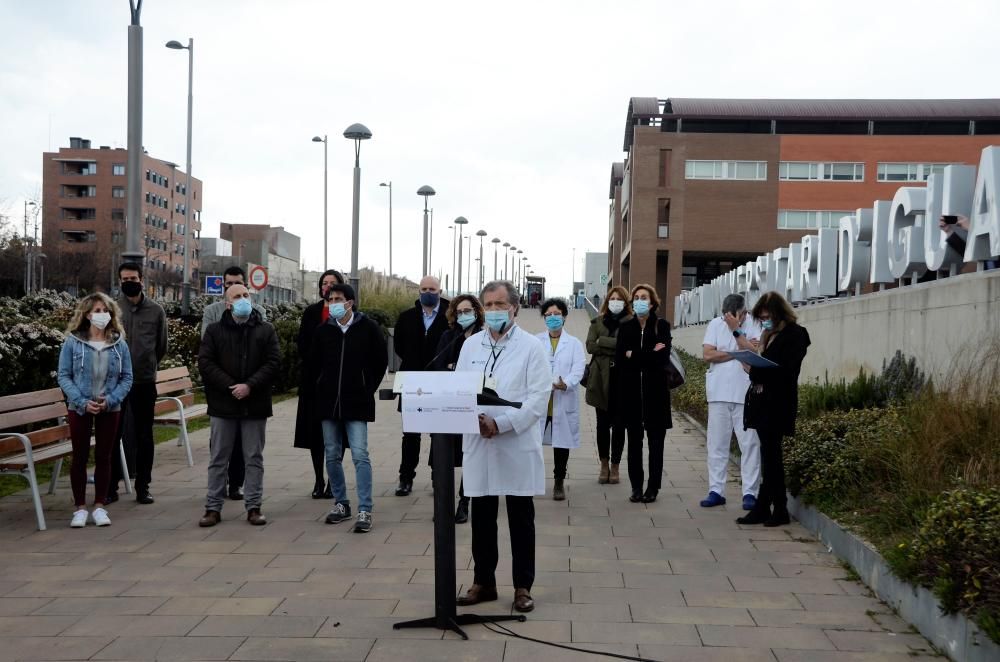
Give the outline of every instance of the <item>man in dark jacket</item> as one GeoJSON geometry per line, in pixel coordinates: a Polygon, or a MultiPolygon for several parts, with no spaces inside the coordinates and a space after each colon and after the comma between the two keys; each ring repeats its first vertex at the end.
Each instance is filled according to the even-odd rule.
{"type": "MultiPolygon", "coordinates": [[[[446,313],[450,302],[440,297],[440,281],[432,276],[425,276],[420,283],[420,297],[413,308],[403,311],[398,318],[394,333],[394,350],[401,360],[400,371],[419,371],[428,370],[441,337],[448,327],[446,313]]],[[[411,493],[420,454],[421,437],[420,433],[407,433],[403,432],[401,444],[402,457],[399,472],[399,484],[395,492],[395,496],[406,496],[411,493]]]]}
{"type": "Polygon", "coordinates": [[[220,321],[211,325],[205,332],[199,353],[199,368],[204,384],[211,425],[210,439],[211,459],[208,469],[208,489],[205,513],[199,523],[203,527],[215,526],[221,519],[221,510],[225,499],[228,466],[238,430],[241,437],[246,472],[244,494],[248,521],[254,525],[267,524],[260,510],[262,494],[263,469],[262,454],[265,441],[266,419],[272,415],[271,389],[280,371],[280,350],[276,333],[272,325],[262,320],[260,314],[253,309],[246,286],[237,284],[229,287],[225,295],[227,308],[220,321]]]}
{"type": "MultiPolygon", "coordinates": [[[[142,278],[142,267],[136,263],[127,262],[120,265],[119,272],[121,294],[118,298],[126,340],[132,358],[134,383],[123,405],[122,430],[127,454],[135,457],[134,476],[136,501],[141,504],[153,504],[154,500],[149,491],[154,457],[153,421],[156,398],[156,375],[159,363],[166,354],[168,343],[167,319],[163,308],[156,302],[145,296],[142,278]]],[[[117,457],[112,463],[112,474],[106,502],[111,503],[118,500],[118,484],[125,474],[117,457]]]]}
{"type": "Polygon", "coordinates": [[[335,284],[329,288],[329,319],[314,332],[309,357],[310,377],[316,385],[315,412],[322,422],[327,470],[335,502],[326,519],[326,523],[335,524],[350,519],[351,513],[342,465],[344,441],[348,440],[356,473],[358,513],[354,528],[357,533],[369,532],[373,526],[372,471],[368,452],[367,425],[375,420],[375,395],[385,374],[388,361],[386,341],[382,330],[376,322],[355,310],[356,296],[351,285],[335,284]]]}

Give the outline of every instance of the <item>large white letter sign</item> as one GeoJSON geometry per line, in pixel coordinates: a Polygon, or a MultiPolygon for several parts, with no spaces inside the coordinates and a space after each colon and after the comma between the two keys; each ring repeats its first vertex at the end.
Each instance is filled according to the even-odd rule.
{"type": "MultiPolygon", "coordinates": [[[[938,220],[941,215],[951,215],[971,217],[971,208],[976,179],[976,170],[975,166],[954,165],[945,167],[944,174],[932,174],[928,178],[924,236],[924,252],[928,270],[935,271],[949,268],[953,266],[960,267],[963,263],[964,255],[948,248],[946,241],[947,236],[938,226],[938,220]]],[[[952,226],[954,232],[958,232],[964,238],[965,232],[956,226],[952,226]]]]}
{"type": "Polygon", "coordinates": [[[772,251],[769,257],[769,265],[767,273],[767,291],[783,291],[785,288],[789,264],[789,247],[781,247],[772,251]]]}
{"type": "Polygon", "coordinates": [[[801,289],[799,276],[801,271],[802,257],[802,243],[793,243],[788,246],[788,258],[786,274],[786,282],[781,291],[786,299],[791,303],[799,303],[805,300],[801,289]]]}
{"type": "Polygon", "coordinates": [[[870,242],[872,231],[872,209],[858,209],[855,215],[840,217],[839,243],[839,281],[838,286],[840,291],[850,291],[867,281],[870,273],[870,257],[871,253],[870,242]]]}
{"type": "Polygon", "coordinates": [[[922,187],[900,187],[894,196],[889,214],[889,225],[888,229],[890,270],[895,278],[901,278],[913,276],[922,276],[926,271],[926,265],[924,261],[923,234],[925,221],[924,214],[926,207],[926,189],[922,187]]]}
{"type": "Polygon", "coordinates": [[[983,150],[976,183],[965,256],[965,261],[970,262],[990,259],[1000,256],[1000,209],[997,205],[997,197],[1000,190],[1000,148],[992,146],[983,150]]]}
{"type": "Polygon", "coordinates": [[[875,201],[872,210],[872,239],[869,280],[873,284],[894,282],[894,278],[890,270],[889,261],[889,216],[891,201],[875,201]]]}

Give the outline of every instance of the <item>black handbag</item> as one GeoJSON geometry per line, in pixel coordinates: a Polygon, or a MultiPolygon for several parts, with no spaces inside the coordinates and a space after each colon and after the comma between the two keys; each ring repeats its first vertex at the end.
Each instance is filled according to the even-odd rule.
{"type": "Polygon", "coordinates": [[[584,370],[583,375],[579,383],[581,386],[586,387],[591,373],[591,367],[594,363],[595,357],[592,357],[590,362],[586,365],[584,370]]]}

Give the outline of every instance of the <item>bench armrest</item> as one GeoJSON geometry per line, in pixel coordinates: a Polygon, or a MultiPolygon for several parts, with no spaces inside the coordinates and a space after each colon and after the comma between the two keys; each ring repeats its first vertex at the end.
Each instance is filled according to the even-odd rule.
{"type": "Polygon", "coordinates": [[[24,434],[14,432],[0,431],[0,438],[9,437],[17,438],[22,444],[24,448],[26,459],[30,464],[34,464],[31,440],[24,434]]]}

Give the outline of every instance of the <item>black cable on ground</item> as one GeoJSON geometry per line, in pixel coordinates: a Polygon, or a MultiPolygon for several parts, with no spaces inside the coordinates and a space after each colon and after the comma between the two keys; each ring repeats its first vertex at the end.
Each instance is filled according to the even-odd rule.
{"type": "Polygon", "coordinates": [[[583,653],[639,662],[658,662],[654,659],[605,652],[572,646],[564,644],[547,641],[520,634],[496,622],[487,620],[482,623],[484,627],[494,633],[529,641],[540,644],[583,653]]]}

